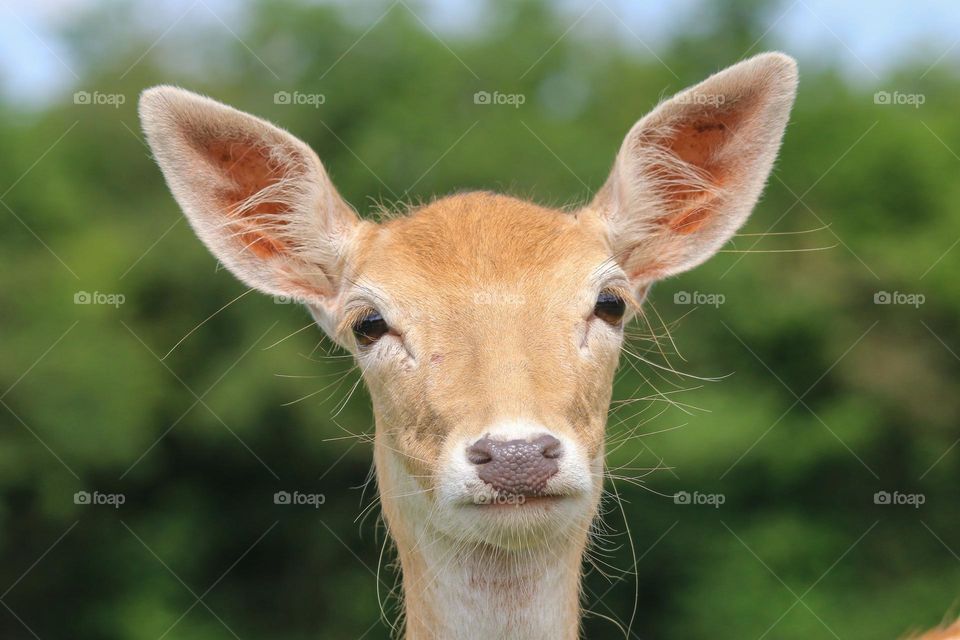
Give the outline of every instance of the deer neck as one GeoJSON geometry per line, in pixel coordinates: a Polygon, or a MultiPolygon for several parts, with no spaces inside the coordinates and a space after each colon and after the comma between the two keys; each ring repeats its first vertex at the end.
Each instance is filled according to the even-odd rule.
{"type": "Polygon", "coordinates": [[[430,508],[396,496],[408,496],[422,490],[412,485],[409,477],[398,473],[395,457],[383,447],[377,447],[376,462],[383,512],[401,562],[406,633],[405,640],[575,640],[579,634],[580,567],[587,540],[586,532],[528,548],[508,549],[462,542],[447,537],[430,526],[430,508]]]}

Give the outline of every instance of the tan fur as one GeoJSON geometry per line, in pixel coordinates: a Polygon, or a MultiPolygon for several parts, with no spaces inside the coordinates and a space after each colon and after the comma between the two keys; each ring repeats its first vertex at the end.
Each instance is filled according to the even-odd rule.
{"type": "Polygon", "coordinates": [[[162,86],[144,92],[139,106],[144,129],[173,194],[208,248],[244,282],[267,293],[298,296],[336,342],[355,354],[370,392],[376,417],[375,461],[384,517],[399,552],[403,573],[407,637],[475,640],[493,638],[572,640],[578,636],[580,564],[601,493],[605,422],[623,331],[592,313],[600,291],[614,292],[636,305],[653,281],[689,269],[711,256],[743,223],[759,196],[777,152],[796,89],[795,62],[781,54],[764,54],[734,66],[663,103],[628,132],[606,184],[589,205],[571,214],[488,192],[447,196],[376,223],[361,220],[337,194],[314,151],[288,133],[260,119],[180,89],[162,86]],[[564,455],[547,497],[519,506],[478,506],[476,499],[492,496],[465,458],[465,446],[488,434],[504,439],[529,438],[546,431],[564,441],[564,455]],[[390,331],[368,347],[359,346],[351,327],[372,312],[382,314],[390,331]]]}
{"type": "Polygon", "coordinates": [[[910,636],[910,640],[960,640],[960,622],[956,622],[948,627],[931,630],[924,634],[917,636],[910,636]]]}

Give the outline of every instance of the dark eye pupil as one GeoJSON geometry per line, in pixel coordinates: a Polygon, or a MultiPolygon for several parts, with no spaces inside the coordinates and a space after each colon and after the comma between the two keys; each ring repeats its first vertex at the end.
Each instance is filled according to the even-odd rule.
{"type": "Polygon", "coordinates": [[[614,293],[608,291],[604,291],[599,294],[595,307],[594,313],[597,317],[615,326],[620,323],[625,313],[626,307],[624,300],[619,296],[614,293]]]}
{"type": "Polygon", "coordinates": [[[389,327],[379,312],[373,311],[367,315],[353,325],[353,331],[358,343],[362,346],[369,346],[375,342],[389,331],[389,327]]]}

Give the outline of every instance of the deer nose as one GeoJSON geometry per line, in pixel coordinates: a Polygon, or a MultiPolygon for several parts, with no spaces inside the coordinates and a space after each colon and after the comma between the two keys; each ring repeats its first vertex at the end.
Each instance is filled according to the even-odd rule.
{"type": "Polygon", "coordinates": [[[506,441],[493,440],[487,435],[467,448],[467,459],[477,467],[478,478],[498,491],[515,495],[534,496],[542,494],[549,478],[558,472],[558,459],[562,454],[562,442],[552,435],[544,434],[530,441],[521,439],[506,441]]]}

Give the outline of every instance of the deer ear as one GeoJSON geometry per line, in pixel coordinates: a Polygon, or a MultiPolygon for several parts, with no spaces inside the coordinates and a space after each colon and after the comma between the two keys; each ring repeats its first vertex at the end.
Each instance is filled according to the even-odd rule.
{"type": "Polygon", "coordinates": [[[315,153],[307,145],[285,131],[262,120],[196,94],[178,88],[164,86],[147,89],[140,98],[139,113],[150,146],[164,174],[169,187],[195,231],[213,254],[241,281],[264,292],[309,301],[312,307],[322,311],[336,295],[350,238],[360,222],[354,211],[338,195],[315,153]]]}
{"type": "Polygon", "coordinates": [[[605,222],[616,257],[636,287],[642,290],[654,281],[690,269],[713,255],[743,224],[758,199],[775,159],[795,95],[797,82],[796,61],[781,53],[765,53],[733,66],[667,100],[633,126],[624,141],[607,182],[589,205],[605,222]]]}

